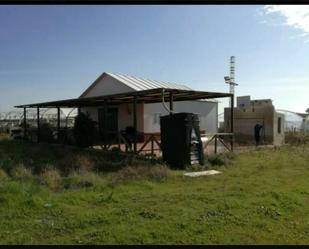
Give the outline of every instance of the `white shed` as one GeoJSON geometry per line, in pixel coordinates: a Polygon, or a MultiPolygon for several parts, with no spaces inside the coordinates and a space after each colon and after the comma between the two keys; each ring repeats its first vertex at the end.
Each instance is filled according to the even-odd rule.
{"type": "MultiPolygon", "coordinates": [[[[194,90],[186,86],[178,84],[146,79],[130,76],[104,72],[83,92],[79,98],[83,98],[101,96],[114,94],[140,91],[158,88],[186,90],[194,90]]],[[[214,100],[200,100],[196,101],[174,101],[174,112],[189,112],[198,114],[200,119],[200,128],[202,132],[211,133],[217,132],[218,122],[217,118],[218,114],[218,102],[214,100]]],[[[137,103],[137,130],[145,134],[150,133],[160,133],[160,115],[167,115],[168,113],[163,103],[151,103],[147,104],[141,103],[137,103]]],[[[111,133],[125,130],[127,126],[132,126],[133,115],[132,111],[133,107],[132,104],[122,104],[117,106],[109,106],[107,111],[108,119],[108,132],[111,133]]],[[[88,112],[93,120],[98,122],[99,129],[102,124],[103,107],[85,107],[81,108],[81,112],[88,112]]],[[[165,106],[169,106],[167,102],[165,106]]]]}

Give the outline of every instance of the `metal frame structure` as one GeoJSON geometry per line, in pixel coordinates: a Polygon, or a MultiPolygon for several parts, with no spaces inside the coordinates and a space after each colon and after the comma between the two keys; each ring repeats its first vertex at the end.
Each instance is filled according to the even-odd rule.
{"type": "MultiPolygon", "coordinates": [[[[133,119],[132,121],[135,131],[137,127],[137,103],[159,103],[165,101],[169,101],[170,111],[171,114],[173,111],[173,101],[184,101],[217,98],[230,97],[232,107],[234,104],[234,95],[230,93],[208,92],[202,91],[186,90],[174,89],[158,88],[147,90],[130,92],[92,97],[87,97],[54,101],[37,103],[14,106],[17,108],[24,108],[25,113],[27,108],[37,108],[37,119],[38,129],[37,134],[39,142],[40,132],[39,128],[40,122],[40,108],[57,108],[57,131],[59,132],[61,127],[60,126],[59,118],[60,108],[73,107],[78,108],[78,113],[80,113],[80,108],[92,106],[103,106],[105,110],[107,110],[107,105],[117,105],[127,103],[133,104],[133,119]]],[[[233,133],[233,108],[231,108],[231,133],[233,133]]],[[[133,151],[138,154],[136,139],[134,138],[133,151]]],[[[26,115],[24,115],[24,130],[26,127],[26,115]]],[[[231,139],[231,147],[233,150],[233,139],[231,139]]],[[[104,116],[106,116],[106,111],[104,112],[104,116]]],[[[23,133],[26,134],[26,130],[23,133]]]]}

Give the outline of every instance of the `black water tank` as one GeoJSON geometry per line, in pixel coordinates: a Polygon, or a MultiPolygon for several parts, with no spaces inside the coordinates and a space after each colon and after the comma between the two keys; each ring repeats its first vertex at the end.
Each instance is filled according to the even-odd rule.
{"type": "Polygon", "coordinates": [[[196,157],[196,162],[197,160],[199,164],[203,164],[204,159],[203,154],[202,144],[200,136],[200,131],[198,115],[191,113],[178,113],[160,117],[161,142],[162,154],[163,160],[172,166],[180,168],[191,165],[193,161],[192,160],[192,155],[196,157]]]}

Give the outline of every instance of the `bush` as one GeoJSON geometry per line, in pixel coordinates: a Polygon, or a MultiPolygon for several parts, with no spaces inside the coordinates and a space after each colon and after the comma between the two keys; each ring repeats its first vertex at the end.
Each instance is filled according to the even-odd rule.
{"type": "Polygon", "coordinates": [[[217,166],[230,165],[234,164],[235,158],[236,157],[234,153],[230,152],[231,153],[218,154],[214,154],[206,156],[205,157],[209,163],[213,166],[217,166]]]}
{"type": "Polygon", "coordinates": [[[95,126],[95,122],[90,118],[88,113],[86,114],[85,114],[81,112],[75,119],[75,121],[73,129],[73,134],[76,144],[80,147],[85,148],[91,146],[96,142],[98,135],[99,134],[97,129],[95,126]]]}
{"type": "Polygon", "coordinates": [[[55,190],[59,190],[60,186],[61,188],[61,183],[62,179],[60,174],[58,170],[54,169],[46,169],[40,176],[40,182],[45,185],[49,187],[50,189],[55,190]]]}
{"type": "Polygon", "coordinates": [[[41,124],[40,125],[40,141],[45,142],[52,142],[54,141],[52,128],[50,126],[48,123],[43,123],[41,124]]]}
{"type": "Polygon", "coordinates": [[[216,166],[220,166],[225,165],[225,162],[222,156],[217,154],[211,154],[213,155],[209,155],[207,158],[208,162],[210,162],[211,165],[216,166]]]}
{"type": "Polygon", "coordinates": [[[12,176],[14,179],[21,180],[29,180],[33,178],[32,172],[31,169],[27,168],[22,164],[20,164],[16,166],[12,171],[12,176]]]}

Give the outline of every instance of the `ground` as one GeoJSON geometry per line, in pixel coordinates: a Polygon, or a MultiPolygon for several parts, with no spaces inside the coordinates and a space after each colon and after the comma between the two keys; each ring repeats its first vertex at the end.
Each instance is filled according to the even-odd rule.
{"type": "Polygon", "coordinates": [[[0,166],[2,170],[0,176],[0,244],[7,244],[309,244],[309,149],[308,145],[260,149],[228,156],[223,166],[206,166],[221,171],[218,175],[191,178],[183,176],[184,170],[171,170],[159,165],[158,162],[145,163],[141,159],[131,158],[125,163],[129,166],[119,166],[124,159],[116,163],[116,170],[112,170],[114,158],[98,160],[100,156],[70,148],[31,144],[21,142],[2,140],[0,144],[0,166]],[[64,171],[58,174],[54,167],[70,167],[77,164],[84,170],[64,171]],[[135,164],[141,164],[140,168],[135,164]]]}

